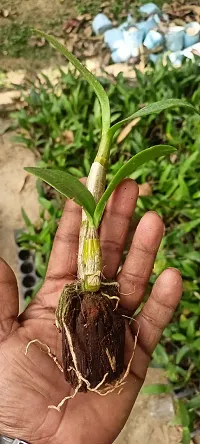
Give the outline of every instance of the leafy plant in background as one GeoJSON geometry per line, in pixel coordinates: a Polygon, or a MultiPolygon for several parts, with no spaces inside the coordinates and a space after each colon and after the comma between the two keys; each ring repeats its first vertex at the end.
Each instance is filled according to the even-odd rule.
{"type": "MultiPolygon", "coordinates": [[[[137,213],[140,217],[147,209],[155,209],[163,216],[166,227],[166,233],[156,263],[152,281],[167,266],[179,267],[184,279],[184,295],[172,322],[165,331],[164,336],[154,355],[153,365],[164,365],[175,390],[187,386],[194,388],[194,393],[199,391],[200,370],[199,345],[200,332],[199,311],[200,288],[199,268],[200,256],[198,249],[200,234],[199,210],[200,206],[199,180],[200,166],[199,148],[200,140],[200,125],[198,117],[189,113],[183,107],[180,114],[171,109],[158,116],[152,115],[140,120],[132,129],[127,138],[118,145],[117,140],[121,130],[119,129],[111,149],[111,160],[107,176],[110,181],[118,168],[134,154],[147,147],[159,143],[170,143],[179,149],[171,158],[171,163],[163,159],[158,163],[151,161],[130,175],[140,183],[148,182],[152,186],[153,194],[139,199],[137,213]]],[[[26,99],[27,106],[14,115],[23,131],[23,140],[29,148],[41,153],[40,166],[66,167],[69,173],[79,176],[88,175],[90,165],[94,158],[94,149],[100,136],[100,109],[91,87],[83,80],[62,72],[58,86],[53,86],[47,78],[43,85],[32,86],[31,94],[26,99]],[[84,129],[88,127],[88,135],[84,129]]],[[[142,73],[136,70],[137,84],[129,85],[120,74],[113,84],[102,78],[102,82],[107,92],[113,112],[111,116],[112,122],[136,111],[140,106],[156,101],[175,97],[188,99],[199,110],[200,92],[198,87],[200,78],[200,65],[197,58],[195,64],[186,63],[178,70],[170,66],[156,65],[155,69],[142,73]]],[[[33,243],[29,236],[29,227],[25,245],[34,248],[40,243],[41,255],[41,263],[45,265],[48,256],[45,252],[46,242],[42,240],[33,243]]],[[[198,423],[194,417],[194,411],[187,402],[186,406],[191,418],[189,428],[197,427],[198,423]]],[[[45,188],[43,197],[50,199],[50,193],[45,188]]],[[[36,238],[41,230],[34,227],[36,238]]],[[[49,244],[50,251],[53,236],[53,232],[49,244]]],[[[61,210],[57,210],[58,217],[61,210]]],[[[43,215],[48,212],[43,210],[43,215]]],[[[200,408],[199,403],[195,408],[200,408]]]]}

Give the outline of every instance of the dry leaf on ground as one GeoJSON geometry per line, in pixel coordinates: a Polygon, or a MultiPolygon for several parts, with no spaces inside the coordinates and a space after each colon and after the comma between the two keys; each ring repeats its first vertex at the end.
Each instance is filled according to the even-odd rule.
{"type": "Polygon", "coordinates": [[[148,196],[152,195],[152,187],[147,181],[146,183],[140,184],[139,185],[139,194],[140,198],[142,196],[148,196]]]}
{"type": "Polygon", "coordinates": [[[90,24],[89,26],[85,27],[85,29],[83,31],[84,36],[88,38],[89,37],[91,37],[92,33],[92,29],[90,24]]]}
{"type": "Polygon", "coordinates": [[[118,144],[122,142],[127,136],[131,131],[133,127],[137,125],[137,123],[142,119],[139,117],[134,119],[125,126],[120,133],[117,139],[117,142],[118,144]]]}
{"type": "Polygon", "coordinates": [[[2,9],[1,11],[1,15],[5,18],[7,18],[9,16],[10,12],[8,9],[2,9]]]}
{"type": "Polygon", "coordinates": [[[69,130],[65,130],[62,134],[62,136],[64,139],[66,143],[73,143],[74,141],[74,135],[73,131],[69,130]]]}

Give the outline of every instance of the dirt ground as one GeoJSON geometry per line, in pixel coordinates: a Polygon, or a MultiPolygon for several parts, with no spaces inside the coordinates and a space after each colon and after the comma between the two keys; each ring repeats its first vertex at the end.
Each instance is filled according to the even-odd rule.
{"type": "MultiPolygon", "coordinates": [[[[119,437],[115,440],[114,444],[179,444],[181,441],[181,429],[178,427],[170,426],[170,422],[174,416],[174,410],[171,395],[164,395],[156,396],[140,394],[138,397],[127,422],[119,437]]],[[[163,369],[155,369],[149,368],[144,386],[156,383],[165,384],[167,381],[163,369]]]]}
{"type": "Polygon", "coordinates": [[[49,32],[57,31],[62,32],[63,25],[68,18],[77,16],[77,12],[73,6],[71,0],[1,0],[0,5],[0,42],[1,64],[1,69],[5,70],[27,68],[31,70],[40,68],[46,64],[48,60],[56,58],[60,59],[49,46],[41,47],[33,46],[29,43],[31,32],[31,28],[39,28],[49,32]]]}
{"type": "Polygon", "coordinates": [[[12,20],[24,22],[36,27],[41,23],[48,23],[48,21],[56,20],[64,16],[69,16],[73,15],[75,11],[72,4],[71,0],[1,0],[1,10],[8,10],[8,16],[3,18],[2,19],[2,23],[6,18],[8,23],[12,20]]]}
{"type": "MultiPolygon", "coordinates": [[[[17,277],[19,289],[20,289],[20,277],[18,267],[16,246],[14,238],[14,233],[16,229],[20,229],[24,227],[24,222],[21,213],[21,208],[23,207],[32,221],[36,221],[39,215],[39,209],[34,177],[29,175],[23,169],[23,167],[33,165],[35,164],[34,154],[21,146],[15,144],[11,141],[13,134],[9,132],[0,137],[0,208],[0,254],[8,263],[14,271],[17,277]]],[[[0,134],[2,126],[5,122],[0,119],[0,134]]],[[[20,308],[22,308],[23,302],[20,298],[20,308]]]]}

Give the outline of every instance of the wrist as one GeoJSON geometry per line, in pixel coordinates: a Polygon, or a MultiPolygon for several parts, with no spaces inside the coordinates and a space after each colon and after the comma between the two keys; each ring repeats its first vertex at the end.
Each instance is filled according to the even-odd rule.
{"type": "Polygon", "coordinates": [[[0,436],[0,444],[28,444],[28,443],[22,440],[15,438],[11,438],[4,436],[0,436]]]}

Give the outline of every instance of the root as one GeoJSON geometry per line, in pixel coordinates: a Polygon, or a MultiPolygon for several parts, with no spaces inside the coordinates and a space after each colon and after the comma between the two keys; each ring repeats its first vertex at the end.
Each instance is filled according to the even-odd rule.
{"type": "MultiPolygon", "coordinates": [[[[61,407],[63,406],[65,402],[69,400],[74,398],[78,392],[82,384],[82,382],[85,382],[87,386],[88,391],[90,391],[100,394],[100,393],[98,390],[98,388],[104,384],[105,380],[108,375],[108,373],[106,373],[103,378],[102,381],[94,388],[92,389],[91,390],[89,381],[87,380],[81,375],[81,380],[79,384],[77,386],[72,395],[63,398],[63,399],[57,406],[51,405],[47,407],[50,409],[54,409],[60,412],[61,407]]],[[[75,369],[71,367],[68,371],[72,370],[76,373],[75,369]]],[[[79,375],[80,377],[80,373],[79,371],[79,375]]]]}
{"type": "Polygon", "coordinates": [[[102,286],[106,286],[104,287],[109,286],[116,286],[119,290],[120,285],[117,281],[113,282],[103,282],[102,280],[101,285],[102,286]]]}
{"type": "Polygon", "coordinates": [[[53,359],[53,360],[61,372],[63,372],[63,368],[62,367],[58,361],[55,355],[51,353],[50,347],[46,344],[41,342],[40,340],[36,339],[35,340],[31,340],[27,345],[26,348],[25,355],[27,355],[30,345],[34,343],[38,343],[40,346],[45,347],[47,351],[44,350],[40,347],[39,346],[40,350],[44,353],[47,353],[50,358],[53,359]]]}
{"type": "Polygon", "coordinates": [[[73,395],[65,397],[57,406],[50,405],[48,408],[52,408],[57,410],[59,411],[62,406],[67,400],[72,399],[75,397],[79,390],[83,382],[85,383],[88,391],[99,393],[98,390],[105,382],[106,378],[108,375],[108,373],[105,374],[102,380],[95,388],[91,388],[90,382],[85,378],[83,376],[79,370],[78,369],[77,361],[72,342],[72,339],[69,331],[65,323],[63,322],[64,327],[70,350],[72,358],[74,364],[74,368],[72,367],[69,368],[68,371],[74,371],[76,375],[78,380],[78,384],[74,391],[73,395]]]}
{"type": "MultiPolygon", "coordinates": [[[[117,296],[111,296],[101,291],[101,294],[111,300],[115,299],[117,301],[116,304],[116,305],[113,311],[117,310],[118,306],[119,306],[120,298],[117,296]]],[[[120,286],[118,282],[101,282],[101,286],[107,287],[112,286],[114,286],[118,288],[118,292],[120,286]]]]}
{"type": "Polygon", "coordinates": [[[80,387],[81,387],[81,384],[77,386],[74,392],[71,396],[64,397],[63,399],[57,406],[51,405],[48,406],[49,409],[54,409],[58,411],[59,413],[61,409],[61,408],[67,400],[72,399],[75,397],[78,392],[80,387]]]}
{"type": "Polygon", "coordinates": [[[133,291],[129,293],[124,293],[119,291],[119,294],[122,295],[127,296],[132,295],[136,292],[135,291],[136,286],[134,285],[133,291]]]}
{"type": "Polygon", "coordinates": [[[116,301],[117,299],[116,305],[113,311],[115,311],[118,307],[120,300],[120,298],[116,296],[109,296],[108,294],[101,292],[101,294],[111,300],[115,299],[116,301]]]}
{"type": "Polygon", "coordinates": [[[118,393],[119,395],[123,389],[123,387],[126,382],[125,380],[127,377],[129,375],[131,366],[135,352],[136,347],[139,333],[140,328],[139,325],[138,321],[132,318],[130,318],[133,323],[133,321],[136,322],[138,324],[138,328],[137,332],[135,336],[133,351],[130,359],[125,372],[124,373],[124,374],[114,385],[107,387],[100,392],[97,393],[102,396],[106,396],[107,394],[111,393],[118,388],[120,389],[118,393]]]}
{"type": "Polygon", "coordinates": [[[116,361],[115,356],[112,358],[109,352],[108,347],[106,350],[106,354],[108,358],[111,368],[113,372],[113,374],[116,370],[116,361]]]}

